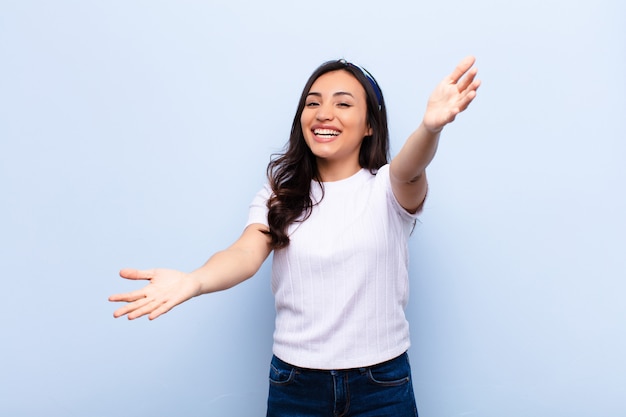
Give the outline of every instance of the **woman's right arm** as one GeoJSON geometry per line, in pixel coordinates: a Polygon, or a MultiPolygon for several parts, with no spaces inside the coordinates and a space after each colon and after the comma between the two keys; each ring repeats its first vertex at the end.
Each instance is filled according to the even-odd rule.
{"type": "Polygon", "coordinates": [[[260,224],[250,224],[244,231],[238,240],[225,250],[216,253],[201,267],[190,273],[166,269],[139,270],[131,269],[124,269],[120,271],[120,276],[127,279],[138,280],[149,280],[149,284],[142,289],[128,293],[112,295],[108,301],[128,303],[114,312],[114,317],[120,317],[126,315],[130,320],[146,315],[152,320],[167,312],[177,305],[199,295],[228,289],[240,283],[253,276],[259,269],[272,250],[269,235],[263,232],[268,228],[260,224]]]}

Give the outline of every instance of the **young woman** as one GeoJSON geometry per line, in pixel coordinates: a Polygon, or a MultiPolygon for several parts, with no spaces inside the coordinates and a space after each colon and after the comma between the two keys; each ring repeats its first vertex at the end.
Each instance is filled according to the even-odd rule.
{"type": "Polygon", "coordinates": [[[422,123],[409,137],[399,153],[388,163],[389,143],[385,103],[380,87],[366,70],[344,60],[326,62],[313,73],[305,86],[298,105],[286,151],[272,160],[268,167],[268,185],[255,196],[250,208],[248,223],[239,239],[228,248],[212,256],[202,267],[190,273],[161,269],[145,270],[124,269],[119,273],[122,278],[150,281],[142,290],[110,296],[110,301],[127,302],[113,314],[133,319],[146,315],[152,320],[179,304],[198,295],[227,289],[253,276],[273,250],[272,289],[275,295],[276,319],[267,416],[417,416],[407,352],[410,343],[408,325],[404,312],[408,296],[407,241],[427,193],[426,168],[435,155],[441,130],[471,103],[480,84],[472,57],[467,57],[440,83],[430,97],[422,123]]]}

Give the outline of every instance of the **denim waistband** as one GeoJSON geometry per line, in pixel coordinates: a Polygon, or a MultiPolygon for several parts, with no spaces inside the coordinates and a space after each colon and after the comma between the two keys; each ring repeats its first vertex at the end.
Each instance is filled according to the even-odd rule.
{"type": "Polygon", "coordinates": [[[375,369],[376,367],[388,365],[392,364],[395,362],[408,361],[408,353],[404,351],[404,353],[392,359],[375,364],[366,366],[360,367],[341,369],[317,369],[301,367],[294,365],[284,361],[275,355],[272,355],[274,359],[285,366],[291,367],[297,370],[301,371],[316,372],[333,374],[339,372],[348,372],[352,371],[361,372],[370,369],[375,369]]]}

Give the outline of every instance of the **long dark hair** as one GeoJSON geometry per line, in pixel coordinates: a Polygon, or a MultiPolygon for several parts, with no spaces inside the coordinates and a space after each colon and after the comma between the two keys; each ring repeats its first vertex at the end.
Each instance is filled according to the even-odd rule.
{"type": "Polygon", "coordinates": [[[365,89],[367,106],[367,121],[372,130],[372,135],[364,138],[360,148],[359,159],[360,166],[370,170],[373,174],[389,160],[389,136],[385,103],[380,87],[369,73],[363,69],[342,59],[326,62],[316,69],[305,84],[293,121],[289,141],[284,152],[273,156],[267,168],[267,175],[273,192],[267,203],[268,209],[269,232],[273,249],[285,248],[289,243],[288,228],[293,222],[306,220],[310,215],[314,204],[310,195],[312,180],[317,181],[323,187],[317,167],[316,158],[307,145],[302,132],[301,117],[307,96],[313,83],[322,75],[334,71],[343,70],[353,75],[365,89]]]}

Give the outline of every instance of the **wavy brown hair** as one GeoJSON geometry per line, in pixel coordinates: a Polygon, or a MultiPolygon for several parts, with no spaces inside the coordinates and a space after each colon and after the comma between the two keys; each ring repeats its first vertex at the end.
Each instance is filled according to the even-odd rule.
{"type": "Polygon", "coordinates": [[[301,118],[307,96],[313,83],[322,75],[334,71],[343,70],[353,75],[365,89],[367,106],[367,121],[372,129],[372,135],[364,137],[360,150],[359,157],[360,166],[370,170],[373,174],[389,160],[389,138],[386,109],[381,91],[373,77],[361,68],[342,59],[324,63],[313,72],[303,89],[293,121],[289,140],[283,153],[273,155],[267,169],[267,174],[272,191],[272,195],[267,202],[269,231],[272,247],[278,249],[286,247],[289,243],[288,228],[292,223],[304,221],[310,216],[314,204],[310,194],[312,180],[317,181],[323,189],[317,166],[316,158],[307,145],[302,131],[301,118]]]}

